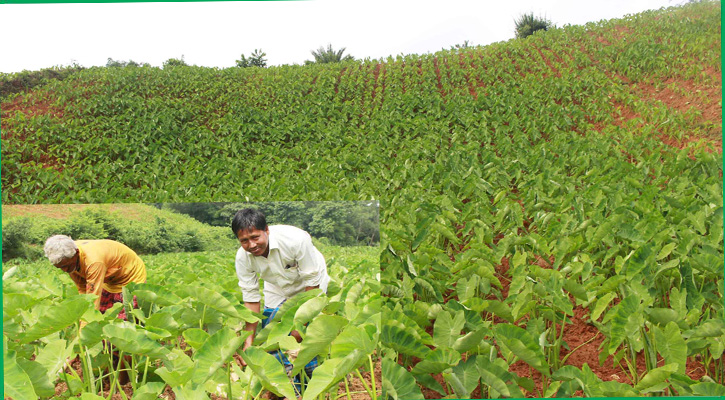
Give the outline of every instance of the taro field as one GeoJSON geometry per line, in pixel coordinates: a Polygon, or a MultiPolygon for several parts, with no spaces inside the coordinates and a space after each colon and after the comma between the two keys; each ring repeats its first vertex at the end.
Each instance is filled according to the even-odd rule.
{"type": "Polygon", "coordinates": [[[141,201],[317,200],[381,200],[380,290],[382,313],[376,356],[381,358],[383,397],[394,399],[445,398],[679,396],[724,396],[723,237],[721,3],[706,1],[577,26],[564,26],[523,39],[472,47],[335,64],[254,69],[168,68],[91,68],[27,92],[2,98],[2,200],[6,203],[141,201]]]}
{"type": "Polygon", "coordinates": [[[71,280],[45,260],[35,262],[14,260],[3,267],[4,368],[5,399],[62,399],[80,397],[84,399],[260,399],[274,395],[287,398],[380,398],[382,385],[376,349],[381,301],[376,247],[337,247],[324,245],[320,248],[328,257],[329,270],[334,280],[326,296],[318,290],[306,292],[289,300],[265,329],[259,331],[253,347],[241,353],[241,345],[248,333],[242,330],[245,321],[255,321],[259,318],[243,306],[237,285],[232,252],[171,253],[142,256],[148,268],[148,283],[127,286],[127,294],[137,296],[140,308],[132,311],[136,324],[115,318],[120,311],[120,304],[102,315],[93,308],[93,300],[79,294],[71,280]],[[279,361],[266,352],[277,349],[298,354],[294,365],[298,370],[317,355],[320,364],[310,380],[301,385],[298,394],[279,361]],[[129,366],[115,366],[110,362],[109,347],[103,343],[110,343],[123,354],[130,356],[129,366]],[[130,382],[122,386],[117,382],[120,368],[128,369],[130,382]],[[300,344],[286,334],[296,328],[305,336],[300,344]],[[239,358],[246,360],[247,367],[240,367],[239,358]]]}

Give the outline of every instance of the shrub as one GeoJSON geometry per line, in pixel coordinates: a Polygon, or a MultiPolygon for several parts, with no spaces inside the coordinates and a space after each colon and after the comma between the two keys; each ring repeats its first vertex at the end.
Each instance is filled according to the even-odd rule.
{"type": "Polygon", "coordinates": [[[184,66],[188,66],[188,65],[184,60],[184,56],[182,55],[181,59],[171,58],[163,62],[163,66],[164,68],[171,67],[184,66]]]}
{"type": "Polygon", "coordinates": [[[5,261],[12,258],[21,257],[26,257],[26,244],[28,241],[30,230],[30,221],[26,218],[22,218],[11,221],[2,227],[2,260],[5,261]]]}
{"type": "Polygon", "coordinates": [[[47,68],[37,71],[29,71],[25,70],[18,73],[0,74],[0,97],[4,97],[13,94],[27,91],[35,87],[43,85],[53,80],[57,80],[62,81],[78,71],[86,69],[79,65],[75,64],[67,67],[57,67],[47,68]]]}
{"type": "Polygon", "coordinates": [[[554,26],[550,21],[542,17],[536,17],[532,12],[527,14],[524,14],[515,20],[515,30],[517,38],[525,38],[531,35],[535,32],[541,30],[545,31],[554,26]]]}

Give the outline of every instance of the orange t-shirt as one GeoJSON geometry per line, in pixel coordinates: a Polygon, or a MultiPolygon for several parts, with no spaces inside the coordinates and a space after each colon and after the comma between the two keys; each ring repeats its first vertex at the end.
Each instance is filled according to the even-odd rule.
{"type": "Polygon", "coordinates": [[[80,240],[75,242],[79,250],[79,269],[69,274],[81,294],[94,294],[99,296],[96,300],[96,309],[100,306],[100,295],[103,289],[111,293],[120,293],[123,287],[130,282],[142,283],[146,282],[146,269],[144,263],[133,250],[121,243],[110,240],[80,240]]]}

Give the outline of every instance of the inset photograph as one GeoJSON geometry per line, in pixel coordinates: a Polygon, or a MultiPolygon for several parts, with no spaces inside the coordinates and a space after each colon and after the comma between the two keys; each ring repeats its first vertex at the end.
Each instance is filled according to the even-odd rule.
{"type": "Polygon", "coordinates": [[[4,205],[2,209],[3,307],[5,346],[5,395],[14,399],[83,397],[229,399],[346,397],[356,399],[381,397],[382,385],[377,347],[380,320],[379,205],[376,201],[357,202],[305,202],[55,205],[4,205]]]}

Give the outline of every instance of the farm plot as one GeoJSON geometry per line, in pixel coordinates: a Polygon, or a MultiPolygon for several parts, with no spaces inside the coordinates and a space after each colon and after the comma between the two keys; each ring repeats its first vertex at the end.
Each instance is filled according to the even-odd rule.
{"type": "Polygon", "coordinates": [[[270,200],[382,199],[381,275],[382,324],[378,334],[386,398],[723,395],[723,238],[720,2],[703,2],[579,26],[568,26],[531,37],[487,46],[334,65],[275,67],[257,71],[186,68],[92,69],[26,94],[3,100],[2,196],[5,203],[104,201],[204,201],[242,198],[270,200]],[[81,144],[67,138],[76,136],[89,138],[81,144]]]}
{"type": "Polygon", "coordinates": [[[13,262],[3,267],[5,395],[14,399],[65,398],[83,393],[83,398],[172,398],[183,399],[216,398],[255,399],[269,392],[292,399],[298,396],[281,364],[265,350],[279,349],[299,352],[294,365],[300,368],[317,355],[321,363],[313,378],[300,387],[303,399],[312,399],[329,392],[336,396],[341,382],[345,396],[377,398],[381,383],[364,372],[373,370],[380,317],[379,283],[374,275],[379,271],[376,248],[344,248],[328,246],[324,249],[331,259],[331,272],[336,282],[326,297],[317,291],[309,291],[288,301],[268,327],[261,331],[253,347],[241,354],[237,353],[246,335],[238,335],[245,322],[259,319],[240,304],[241,296],[236,286],[232,255],[222,252],[164,254],[144,256],[149,270],[148,284],[128,285],[128,294],[137,296],[140,307],[131,313],[137,324],[115,319],[121,307],[115,307],[102,315],[93,309],[93,302],[84,295],[77,295],[72,283],[46,262],[13,262]],[[118,383],[119,368],[112,366],[107,342],[130,357],[130,383],[122,387],[118,383]],[[292,328],[313,339],[291,344],[287,335],[292,328]],[[246,360],[247,367],[240,368],[235,358],[246,360]],[[351,389],[353,379],[359,389],[351,389]]]}

